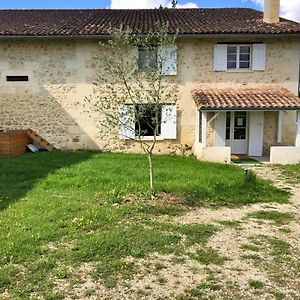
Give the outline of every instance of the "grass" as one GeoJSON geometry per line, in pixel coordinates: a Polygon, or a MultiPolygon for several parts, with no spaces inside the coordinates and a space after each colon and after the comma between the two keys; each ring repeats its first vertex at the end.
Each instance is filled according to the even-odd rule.
{"type": "MultiPolygon", "coordinates": [[[[154,252],[161,253],[184,253],[185,248],[197,243],[206,251],[205,245],[209,237],[215,233],[216,228],[210,225],[178,225],[153,222],[155,216],[183,214],[184,210],[183,206],[165,205],[150,201],[125,201],[133,198],[128,195],[135,195],[138,199],[147,197],[148,180],[147,175],[147,160],[141,155],[79,153],[61,153],[57,152],[23,156],[11,159],[0,158],[0,294],[7,290],[12,299],[27,299],[31,297],[50,299],[59,299],[64,297],[57,291],[55,279],[73,279],[68,267],[75,269],[84,263],[92,264],[94,268],[91,276],[102,280],[112,288],[120,277],[129,278],[136,272],[137,266],[124,260],[128,257],[138,258],[145,257],[154,252]]],[[[186,205],[200,205],[204,204],[236,206],[255,202],[287,202],[289,194],[273,187],[269,182],[258,180],[254,183],[245,184],[243,170],[237,167],[199,162],[193,159],[173,156],[156,156],[154,161],[157,192],[169,193],[183,198],[186,205]]],[[[215,253],[207,252],[198,256],[200,261],[222,263],[215,253]]]]}
{"type": "Polygon", "coordinates": [[[256,280],[249,280],[249,286],[254,289],[257,290],[259,290],[263,288],[264,287],[264,283],[260,281],[256,280]]]}
{"type": "Polygon", "coordinates": [[[205,280],[194,287],[192,288],[186,289],[184,293],[175,298],[177,299],[175,300],[185,300],[204,299],[208,299],[204,296],[207,296],[211,294],[211,292],[220,291],[222,288],[221,282],[220,282],[219,278],[214,275],[210,270],[207,270],[208,274],[205,280]]]}
{"type": "MultiPolygon", "coordinates": [[[[264,255],[268,254],[268,259],[263,259],[257,255],[251,255],[243,256],[242,258],[250,261],[263,272],[267,274],[270,279],[279,287],[290,289],[290,286],[297,286],[296,290],[298,290],[299,283],[296,275],[294,274],[299,274],[300,270],[299,255],[298,251],[285,241],[271,236],[262,235],[253,236],[250,240],[253,244],[260,248],[258,252],[264,255]]],[[[296,295],[295,298],[299,298],[296,295]]]]}
{"type": "Polygon", "coordinates": [[[288,224],[294,219],[294,215],[291,213],[282,213],[277,211],[273,211],[269,210],[270,211],[259,211],[248,214],[248,217],[257,219],[261,220],[265,220],[272,221],[273,224],[278,225],[284,225],[288,224]]]}
{"type": "Polygon", "coordinates": [[[287,181],[293,184],[300,184],[300,164],[295,164],[297,165],[282,165],[278,166],[282,172],[287,181]]]}

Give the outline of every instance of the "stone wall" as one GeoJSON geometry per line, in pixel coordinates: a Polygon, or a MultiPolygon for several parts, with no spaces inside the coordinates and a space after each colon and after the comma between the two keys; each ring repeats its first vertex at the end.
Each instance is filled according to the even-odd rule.
{"type": "Polygon", "coordinates": [[[264,112],[264,129],[263,150],[263,154],[267,156],[271,155],[270,154],[270,146],[295,146],[296,130],[296,125],[291,121],[296,119],[295,113],[289,112],[291,113],[283,113],[283,127],[282,142],[278,144],[278,112],[264,112]],[[288,115],[286,115],[289,114],[289,118],[288,115]]]}
{"type": "MultiPolygon", "coordinates": [[[[97,70],[101,70],[101,59],[95,59],[95,56],[101,57],[103,51],[96,41],[56,41],[52,40],[18,41],[7,41],[0,42],[0,129],[25,129],[30,128],[36,131],[59,148],[72,150],[83,149],[139,152],[139,147],[131,142],[124,142],[113,136],[107,137],[99,136],[97,121],[100,116],[95,113],[90,117],[78,103],[83,103],[84,98],[92,93],[92,82],[96,75],[97,70]],[[29,82],[6,82],[6,75],[29,75],[29,82]]],[[[217,40],[208,40],[179,40],[178,45],[178,75],[165,78],[178,86],[179,95],[178,108],[178,137],[176,141],[159,141],[157,151],[161,153],[181,152],[193,145],[195,138],[195,105],[191,96],[191,90],[201,85],[209,85],[217,87],[232,86],[241,86],[278,85],[283,86],[296,93],[298,84],[298,72],[300,43],[289,39],[281,40],[274,39],[267,41],[267,70],[263,72],[213,72],[213,47],[217,40]]],[[[285,125],[286,143],[292,142],[296,129],[291,125],[285,125]]],[[[213,142],[213,134],[210,134],[209,143],[213,142]]],[[[267,134],[271,136],[271,131],[267,134]]]]}

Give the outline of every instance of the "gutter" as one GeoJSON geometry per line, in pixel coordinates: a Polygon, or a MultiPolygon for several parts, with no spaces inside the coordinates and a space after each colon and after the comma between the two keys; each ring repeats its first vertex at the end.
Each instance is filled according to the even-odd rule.
{"type": "Polygon", "coordinates": [[[282,107],[278,108],[239,108],[196,108],[200,111],[212,112],[229,111],[242,111],[246,112],[257,111],[299,111],[300,109],[300,107],[282,107]]]}
{"type": "MultiPolygon", "coordinates": [[[[221,39],[244,38],[265,38],[269,39],[284,38],[300,38],[300,33],[296,33],[264,34],[240,33],[236,34],[232,33],[222,33],[220,34],[178,34],[176,38],[181,40],[190,39],[218,39],[223,38],[221,39]]],[[[111,39],[111,35],[68,35],[46,36],[48,35],[42,36],[19,36],[15,35],[11,36],[0,35],[0,40],[107,40],[111,39]]],[[[146,36],[146,34],[142,35],[137,35],[137,37],[141,37],[146,36]]],[[[175,34],[170,34],[170,36],[175,36],[175,34]]]]}

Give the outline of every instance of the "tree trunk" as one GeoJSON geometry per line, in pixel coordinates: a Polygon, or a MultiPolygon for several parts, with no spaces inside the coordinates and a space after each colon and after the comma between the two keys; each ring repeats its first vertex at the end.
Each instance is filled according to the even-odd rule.
{"type": "Polygon", "coordinates": [[[153,198],[155,196],[154,185],[153,171],[152,156],[151,154],[147,154],[149,165],[149,173],[150,185],[150,189],[151,197],[153,198]]]}

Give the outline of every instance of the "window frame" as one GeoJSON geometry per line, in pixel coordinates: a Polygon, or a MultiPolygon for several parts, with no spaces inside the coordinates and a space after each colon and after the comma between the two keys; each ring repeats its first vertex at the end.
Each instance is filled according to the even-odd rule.
{"type": "Polygon", "coordinates": [[[137,45],[138,51],[138,63],[137,61],[138,66],[138,70],[141,71],[154,70],[158,69],[158,50],[159,52],[158,45],[156,45],[154,44],[149,46],[137,45]],[[148,58],[146,55],[147,61],[143,61],[143,64],[139,54],[143,51],[149,54],[148,58]],[[155,55],[153,55],[153,59],[155,59],[155,63],[154,61],[150,61],[149,58],[151,58],[150,55],[149,55],[150,51],[155,51],[155,55]],[[147,62],[147,66],[146,64],[147,62]]]}
{"type": "MultiPolygon", "coordinates": [[[[156,134],[156,138],[161,138],[162,136],[162,113],[163,105],[160,105],[160,114],[159,119],[160,117],[160,123],[158,127],[158,133],[156,134]]],[[[137,124],[137,117],[136,113],[138,109],[137,107],[139,106],[143,106],[144,105],[149,106],[149,104],[145,104],[141,103],[139,104],[135,104],[135,109],[134,107],[135,114],[134,119],[135,117],[135,134],[137,137],[136,131],[137,133],[137,128],[136,130],[137,124]]],[[[154,137],[153,133],[152,135],[141,135],[141,139],[153,139],[154,137]]],[[[154,128],[151,129],[154,131],[154,128]]],[[[148,126],[151,127],[151,125],[148,126]]]]}
{"type": "Polygon", "coordinates": [[[227,51],[226,53],[227,63],[226,67],[227,71],[251,71],[252,69],[252,64],[253,58],[252,60],[253,50],[253,45],[251,44],[227,44],[227,51]],[[240,65],[241,62],[248,62],[248,61],[241,61],[240,57],[241,53],[240,49],[242,48],[240,47],[249,47],[250,52],[249,52],[249,67],[247,68],[241,68],[240,65]],[[236,49],[236,67],[234,68],[229,68],[228,65],[228,48],[230,47],[235,47],[236,49]]]}

